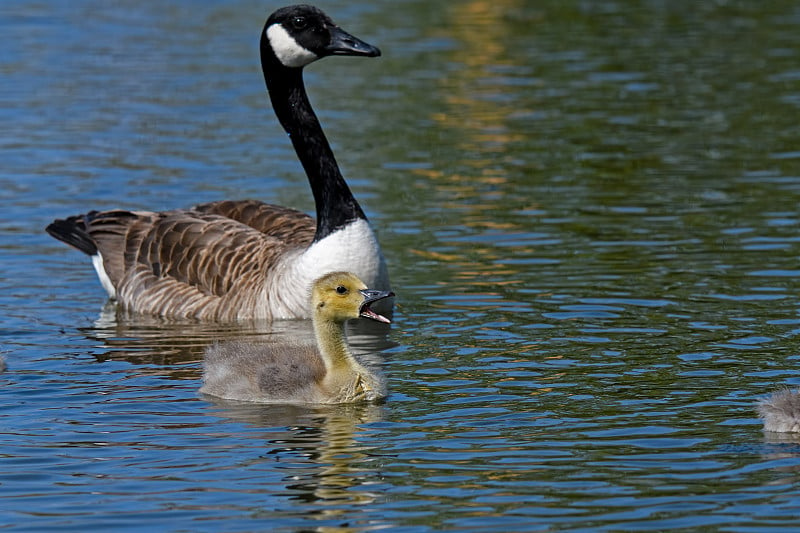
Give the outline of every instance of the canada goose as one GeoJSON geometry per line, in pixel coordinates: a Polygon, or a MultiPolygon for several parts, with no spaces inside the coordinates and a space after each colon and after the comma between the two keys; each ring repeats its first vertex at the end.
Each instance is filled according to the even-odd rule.
{"type": "Polygon", "coordinates": [[[764,422],[764,431],[787,433],[789,432],[800,433],[800,390],[795,390],[785,389],[776,392],[767,397],[760,399],[756,405],[757,412],[764,422]]]}
{"type": "Polygon", "coordinates": [[[276,10],[265,23],[260,42],[262,70],[275,113],[287,133],[306,172],[316,204],[316,221],[300,211],[251,200],[211,202],[183,210],[152,212],[116,210],[88,213],[52,222],[46,229],[47,233],[89,255],[100,280],[109,295],[125,310],[171,317],[188,317],[221,321],[243,319],[309,318],[310,312],[306,296],[314,279],[325,272],[351,270],[376,289],[390,290],[388,272],[376,238],[362,210],[341,175],[333,153],[307,97],[302,76],[304,66],[329,55],[380,56],[380,50],[341,30],[319,9],[304,4],[276,10]]]}
{"type": "Polygon", "coordinates": [[[386,394],[384,380],[357,362],[347,346],[344,328],[346,320],[363,317],[389,324],[390,320],[372,310],[370,305],[395,294],[389,291],[370,290],[355,274],[344,272],[332,272],[313,282],[311,295],[312,319],[317,345],[262,345],[236,341],[212,345],[205,352],[202,393],[227,399],[269,403],[307,403],[328,404],[378,400],[384,398],[386,394]]]}

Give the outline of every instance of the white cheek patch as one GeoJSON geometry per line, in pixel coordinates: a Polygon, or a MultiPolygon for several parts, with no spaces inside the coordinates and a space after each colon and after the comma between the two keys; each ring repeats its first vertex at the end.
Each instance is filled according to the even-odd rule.
{"type": "Polygon", "coordinates": [[[300,68],[318,59],[317,55],[297,43],[297,42],[285,29],[282,25],[276,23],[267,28],[266,35],[272,49],[278,59],[284,66],[294,68],[300,68]]]}

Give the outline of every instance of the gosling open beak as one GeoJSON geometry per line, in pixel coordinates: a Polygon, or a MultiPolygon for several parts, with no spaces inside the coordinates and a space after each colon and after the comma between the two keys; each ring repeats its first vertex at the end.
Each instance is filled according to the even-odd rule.
{"type": "Polygon", "coordinates": [[[395,293],[391,291],[383,291],[368,289],[359,290],[365,299],[360,308],[359,315],[360,317],[367,318],[380,322],[387,323],[392,323],[389,319],[375,312],[370,308],[370,304],[383,299],[395,296],[395,293]]]}
{"type": "Polygon", "coordinates": [[[340,28],[334,26],[330,28],[331,39],[329,43],[325,48],[325,52],[329,55],[342,55],[359,56],[376,57],[381,55],[381,50],[351,35],[340,28]]]}

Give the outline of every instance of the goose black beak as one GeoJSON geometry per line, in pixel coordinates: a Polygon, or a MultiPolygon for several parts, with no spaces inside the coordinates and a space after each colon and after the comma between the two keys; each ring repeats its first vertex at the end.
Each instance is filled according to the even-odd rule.
{"type": "Polygon", "coordinates": [[[331,39],[324,51],[329,55],[344,55],[357,56],[376,57],[381,55],[380,49],[357,38],[337,27],[330,28],[331,39]]]}
{"type": "Polygon", "coordinates": [[[395,296],[395,293],[391,291],[383,291],[368,289],[364,289],[359,291],[365,298],[364,302],[361,305],[359,313],[360,317],[367,318],[385,323],[392,323],[389,319],[375,312],[370,308],[370,304],[383,299],[395,296]]]}

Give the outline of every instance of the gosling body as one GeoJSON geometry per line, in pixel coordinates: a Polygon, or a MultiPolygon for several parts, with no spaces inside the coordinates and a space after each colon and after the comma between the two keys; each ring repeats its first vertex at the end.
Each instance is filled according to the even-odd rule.
{"type": "Polygon", "coordinates": [[[767,397],[760,399],[756,405],[756,409],[763,422],[764,430],[769,432],[792,433],[800,433],[800,390],[795,390],[785,389],[776,392],[767,397]]]}
{"type": "Polygon", "coordinates": [[[311,306],[314,311],[312,318],[316,345],[283,344],[279,345],[260,344],[237,341],[216,344],[208,348],[205,354],[202,393],[226,399],[266,403],[334,404],[364,401],[371,402],[382,400],[387,395],[384,376],[367,368],[356,360],[347,344],[344,327],[347,320],[362,317],[389,324],[388,319],[372,310],[372,305],[394,295],[391,291],[370,290],[356,275],[345,272],[334,272],[321,277],[312,286],[311,306]]]}

